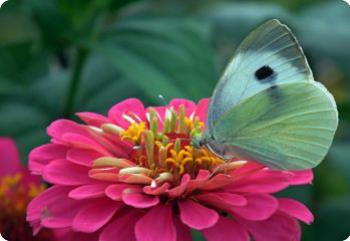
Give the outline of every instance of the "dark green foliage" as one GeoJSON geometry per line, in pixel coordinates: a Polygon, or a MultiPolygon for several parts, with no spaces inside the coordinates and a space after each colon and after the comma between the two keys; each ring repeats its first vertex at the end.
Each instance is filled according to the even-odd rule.
{"type": "MultiPolygon", "coordinates": [[[[91,111],[105,113],[116,102],[129,97],[137,97],[147,104],[163,104],[157,97],[161,93],[167,101],[176,96],[196,100],[210,96],[220,73],[240,41],[253,27],[270,18],[279,18],[291,26],[299,39],[308,57],[317,80],[322,81],[336,97],[340,113],[340,125],[335,142],[327,158],[315,171],[315,181],[313,186],[289,189],[279,195],[297,198],[309,206],[315,214],[316,222],[311,226],[304,226],[303,241],[328,241],[344,240],[350,233],[350,103],[349,94],[350,84],[350,8],[344,1],[313,1],[309,0],[287,1],[242,1],[184,0],[180,1],[160,0],[9,0],[0,10],[0,136],[9,136],[15,138],[19,145],[24,163],[29,150],[49,140],[44,130],[56,118],[74,118],[74,111],[91,111]]],[[[193,233],[197,240],[204,240],[199,234],[193,233]]]]}

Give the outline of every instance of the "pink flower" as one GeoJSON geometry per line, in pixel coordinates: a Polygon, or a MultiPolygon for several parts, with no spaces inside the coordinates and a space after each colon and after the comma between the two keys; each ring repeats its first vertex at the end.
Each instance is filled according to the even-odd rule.
{"type": "MultiPolygon", "coordinates": [[[[6,138],[0,138],[0,232],[4,238],[8,240],[29,241],[34,240],[30,227],[26,222],[26,207],[31,200],[38,194],[44,190],[44,186],[40,184],[40,179],[31,175],[28,170],[22,167],[16,145],[13,140],[6,138]]],[[[44,230],[34,239],[38,241],[43,240],[52,240],[52,238],[48,238],[53,235],[48,230],[44,230]]]]}
{"type": "Polygon", "coordinates": [[[67,120],[58,120],[51,124],[47,131],[52,140],[50,144],[44,145],[33,150],[30,155],[30,168],[33,173],[40,175],[53,186],[32,201],[28,208],[27,219],[37,232],[43,227],[61,229],[64,240],[113,241],[117,239],[121,241],[191,241],[190,229],[200,230],[208,241],[249,241],[251,236],[255,241],[300,241],[300,228],[298,220],[310,224],[313,220],[313,216],[303,204],[289,198],[277,198],[272,195],[290,186],[311,183],[313,176],[312,171],[282,171],[272,170],[259,164],[245,160],[233,160],[227,164],[204,148],[196,149],[190,144],[190,137],[201,133],[204,130],[208,99],[201,100],[197,105],[191,101],[175,99],[167,106],[145,108],[138,99],[128,99],[111,108],[107,117],[93,113],[77,113],[86,124],[80,124],[67,120]]]}

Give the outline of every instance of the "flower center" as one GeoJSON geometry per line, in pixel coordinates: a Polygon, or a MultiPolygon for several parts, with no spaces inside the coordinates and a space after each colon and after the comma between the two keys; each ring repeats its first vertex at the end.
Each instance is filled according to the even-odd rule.
{"type": "Polygon", "coordinates": [[[150,169],[153,176],[157,177],[161,173],[171,173],[173,178],[178,179],[183,173],[188,173],[192,176],[196,175],[200,169],[212,170],[218,165],[223,163],[224,161],[210,153],[206,148],[195,149],[191,144],[191,137],[200,134],[203,130],[204,125],[197,116],[192,119],[186,116],[186,111],[184,106],[181,105],[177,113],[173,110],[167,110],[166,118],[161,124],[155,110],[151,109],[149,113],[149,121],[148,126],[145,122],[135,123],[131,124],[128,129],[121,133],[121,137],[124,139],[132,140],[135,146],[134,150],[132,154],[132,158],[138,166],[150,169]]]}
{"type": "MultiPolygon", "coordinates": [[[[130,157],[131,161],[137,166],[131,164],[128,160],[107,157],[96,160],[95,165],[96,169],[92,171],[93,176],[98,177],[100,171],[105,172],[107,167],[116,167],[120,170],[117,176],[126,175],[133,175],[146,183],[150,180],[154,180],[159,184],[163,182],[179,183],[183,174],[188,174],[194,178],[201,169],[212,171],[225,162],[213,154],[204,147],[196,148],[191,144],[192,137],[199,135],[203,132],[204,124],[197,116],[191,117],[186,116],[186,109],[182,104],[177,111],[167,108],[164,120],[159,117],[157,112],[151,108],[147,114],[148,121],[135,121],[133,117],[130,125],[126,130],[122,130],[117,126],[113,127],[109,125],[109,130],[113,129],[123,140],[131,143],[134,147],[130,157]],[[148,176],[149,180],[143,180],[144,176],[148,176]],[[99,170],[99,167],[104,167],[99,170]]],[[[107,179],[107,176],[102,177],[107,179]]]]}
{"type": "Polygon", "coordinates": [[[46,188],[42,185],[37,185],[33,183],[28,183],[23,181],[23,175],[20,173],[13,175],[7,175],[0,178],[0,188],[1,210],[4,210],[13,214],[21,214],[25,213],[26,207],[31,200],[46,188]]]}

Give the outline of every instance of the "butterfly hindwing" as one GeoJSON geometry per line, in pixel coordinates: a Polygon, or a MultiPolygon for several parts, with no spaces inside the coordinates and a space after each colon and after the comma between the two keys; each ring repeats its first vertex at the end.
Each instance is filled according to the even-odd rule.
{"type": "MultiPolygon", "coordinates": [[[[321,162],[330,147],[337,124],[338,117],[335,108],[335,103],[327,90],[319,83],[314,82],[312,83],[292,83],[282,84],[278,86],[281,96],[275,100],[271,100],[267,89],[253,96],[242,102],[230,110],[219,119],[213,132],[213,140],[223,146],[225,146],[223,156],[230,157],[230,155],[259,161],[271,167],[281,169],[302,169],[314,167],[321,162]]],[[[215,143],[213,147],[215,150],[215,143]]]]}

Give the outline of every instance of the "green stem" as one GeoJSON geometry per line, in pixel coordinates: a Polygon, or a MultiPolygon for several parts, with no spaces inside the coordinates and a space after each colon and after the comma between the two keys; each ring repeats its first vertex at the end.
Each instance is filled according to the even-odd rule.
{"type": "Polygon", "coordinates": [[[63,113],[64,117],[69,118],[73,113],[74,108],[76,99],[76,94],[78,90],[82,72],[86,58],[88,54],[88,51],[84,49],[79,48],[78,51],[76,62],[74,67],[71,79],[69,83],[68,92],[63,113]]]}

